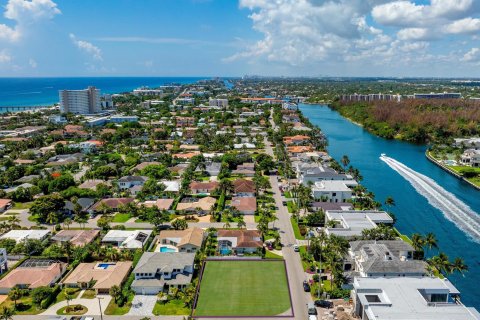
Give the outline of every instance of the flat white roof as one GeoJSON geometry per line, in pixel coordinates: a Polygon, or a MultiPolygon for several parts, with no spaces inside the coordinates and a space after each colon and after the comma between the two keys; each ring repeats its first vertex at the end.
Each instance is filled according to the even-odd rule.
{"type": "Polygon", "coordinates": [[[393,219],[384,211],[369,211],[347,210],[326,210],[325,215],[326,221],[334,220],[341,222],[342,226],[335,228],[326,228],[327,234],[335,234],[339,236],[350,237],[358,235],[361,235],[364,229],[372,229],[376,227],[378,223],[393,224],[393,219]]]}
{"type": "Polygon", "coordinates": [[[42,239],[49,234],[50,234],[50,230],[12,230],[0,236],[0,239],[12,239],[18,242],[22,241],[26,239],[35,239],[40,240],[42,239]]]}
{"type": "Polygon", "coordinates": [[[434,320],[480,320],[480,314],[474,309],[468,308],[461,304],[457,304],[453,302],[436,304],[429,303],[423,296],[434,293],[439,294],[459,293],[447,279],[443,280],[435,277],[405,277],[385,278],[355,278],[354,283],[354,289],[357,296],[370,320],[378,319],[387,320],[400,320],[411,319],[434,320]],[[380,299],[373,302],[366,300],[373,295],[380,299]]]}
{"type": "Polygon", "coordinates": [[[312,191],[327,192],[331,191],[336,192],[349,192],[353,191],[346,185],[356,185],[357,183],[353,180],[324,180],[316,182],[312,188],[312,191]]]}

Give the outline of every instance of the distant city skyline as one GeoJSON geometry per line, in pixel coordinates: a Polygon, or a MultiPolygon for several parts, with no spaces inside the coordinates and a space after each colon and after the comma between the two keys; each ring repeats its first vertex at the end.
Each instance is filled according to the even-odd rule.
{"type": "Polygon", "coordinates": [[[98,1],[90,0],[75,1],[59,0],[0,0],[0,77],[26,76],[30,77],[109,76],[241,76],[246,74],[268,76],[445,77],[477,77],[480,65],[480,0],[409,0],[402,1],[380,0],[276,0],[141,0],[98,1]]]}

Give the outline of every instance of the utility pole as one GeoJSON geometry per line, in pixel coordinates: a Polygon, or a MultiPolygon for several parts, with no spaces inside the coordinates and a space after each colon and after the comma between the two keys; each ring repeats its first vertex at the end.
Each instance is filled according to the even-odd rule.
{"type": "Polygon", "coordinates": [[[101,297],[99,297],[97,296],[99,306],[100,312],[100,319],[103,320],[103,316],[101,304],[100,300],[105,299],[101,297]]]}

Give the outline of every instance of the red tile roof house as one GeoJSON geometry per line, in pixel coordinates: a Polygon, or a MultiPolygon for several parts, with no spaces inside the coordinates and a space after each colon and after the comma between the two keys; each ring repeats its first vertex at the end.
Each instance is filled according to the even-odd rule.
{"type": "Polygon", "coordinates": [[[5,211],[9,209],[12,205],[12,201],[9,199],[0,199],[0,213],[5,211]]]}
{"type": "Polygon", "coordinates": [[[104,204],[108,207],[110,207],[112,211],[116,211],[122,206],[124,206],[134,201],[134,198],[106,198],[108,199],[103,199],[99,201],[92,206],[91,210],[97,213],[101,211],[103,206],[102,204],[104,204]]]}
{"type": "Polygon", "coordinates": [[[235,196],[240,197],[254,197],[256,192],[255,184],[252,180],[240,179],[236,179],[233,183],[235,196]]]}
{"type": "Polygon", "coordinates": [[[0,294],[7,294],[12,288],[17,287],[24,289],[31,289],[46,286],[52,286],[60,279],[66,268],[66,264],[58,261],[45,259],[28,259],[19,266],[13,270],[0,280],[0,294]]]}
{"type": "Polygon", "coordinates": [[[261,240],[261,236],[259,230],[231,230],[219,229],[217,233],[218,246],[219,250],[233,250],[236,254],[249,253],[255,253],[263,247],[263,244],[261,240]]]}
{"type": "Polygon", "coordinates": [[[219,185],[219,183],[214,181],[210,181],[212,182],[191,182],[190,185],[190,189],[192,194],[208,194],[208,195],[216,189],[219,185]]]}
{"type": "Polygon", "coordinates": [[[240,212],[245,215],[254,215],[257,208],[256,198],[254,197],[233,197],[230,205],[235,208],[240,212]]]}

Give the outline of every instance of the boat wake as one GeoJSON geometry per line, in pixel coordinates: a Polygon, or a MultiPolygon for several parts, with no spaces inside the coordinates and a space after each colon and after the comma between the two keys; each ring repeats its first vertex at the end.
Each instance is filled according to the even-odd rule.
{"type": "Polygon", "coordinates": [[[451,221],[459,228],[475,241],[480,243],[480,216],[467,205],[451,193],[447,191],[430,178],[413,170],[402,163],[383,154],[379,158],[409,182],[416,190],[420,194],[426,198],[430,204],[441,211],[447,219],[451,221]]]}

